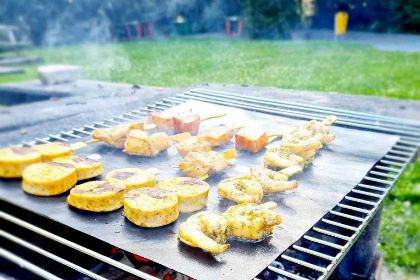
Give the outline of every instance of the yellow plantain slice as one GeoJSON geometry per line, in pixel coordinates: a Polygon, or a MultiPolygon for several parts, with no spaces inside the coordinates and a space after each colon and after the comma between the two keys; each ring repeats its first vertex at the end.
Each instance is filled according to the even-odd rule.
{"type": "Polygon", "coordinates": [[[50,143],[46,144],[36,145],[32,147],[35,151],[36,150],[42,154],[42,161],[52,161],[56,158],[60,157],[69,156],[71,155],[72,150],[71,146],[64,144],[60,142],[53,142],[55,143],[50,143]]]}
{"type": "Polygon", "coordinates": [[[0,178],[17,178],[22,177],[22,173],[25,168],[34,163],[41,162],[42,158],[41,154],[35,150],[31,148],[21,147],[14,147],[10,148],[0,149],[0,178]]]}
{"type": "Polygon", "coordinates": [[[178,197],[175,193],[159,188],[141,188],[139,189],[133,190],[125,194],[124,203],[124,213],[127,218],[128,219],[135,224],[142,227],[160,227],[171,223],[177,219],[179,215],[178,204],[178,197]]]}
{"type": "Polygon", "coordinates": [[[123,183],[126,187],[127,191],[140,188],[149,187],[156,187],[156,177],[155,179],[156,171],[153,169],[149,169],[145,170],[137,168],[124,168],[118,169],[112,171],[107,174],[105,180],[108,181],[118,181],[123,183]]]}
{"type": "Polygon", "coordinates": [[[78,156],[71,155],[71,156],[62,157],[54,159],[53,162],[66,163],[74,165],[76,169],[77,176],[77,180],[83,180],[95,177],[100,175],[103,173],[103,169],[100,160],[96,160],[89,158],[78,156]]]}
{"type": "Polygon", "coordinates": [[[31,165],[25,169],[22,175],[23,179],[22,183],[22,187],[25,192],[35,195],[46,196],[56,195],[65,192],[74,186],[77,181],[77,177],[76,168],[72,165],[67,163],[47,162],[42,162],[31,165]]]}
{"type": "Polygon", "coordinates": [[[183,213],[187,213],[191,212],[196,211],[206,206],[208,194],[210,189],[210,185],[203,181],[198,179],[187,177],[178,177],[174,178],[166,179],[158,181],[158,188],[164,189],[175,193],[178,195],[179,205],[179,212],[183,213]]]}
{"type": "Polygon", "coordinates": [[[71,189],[70,194],[67,199],[68,203],[74,207],[84,210],[96,212],[106,212],[115,210],[120,208],[123,206],[125,187],[122,183],[114,181],[115,182],[97,181],[92,181],[78,185],[71,189]]]}

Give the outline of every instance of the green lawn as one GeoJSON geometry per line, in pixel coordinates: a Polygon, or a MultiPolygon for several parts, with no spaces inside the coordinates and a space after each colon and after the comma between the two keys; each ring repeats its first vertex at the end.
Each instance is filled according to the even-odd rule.
{"type": "MultiPolygon", "coordinates": [[[[394,97],[420,100],[420,54],[378,51],[370,47],[356,44],[340,44],[332,42],[315,42],[307,43],[301,42],[263,41],[191,40],[172,40],[137,42],[96,46],[75,46],[50,49],[33,50],[27,53],[44,57],[47,63],[59,63],[78,64],[83,66],[83,78],[160,86],[183,87],[204,82],[212,82],[242,84],[298,89],[394,97]]],[[[26,67],[27,74],[5,77],[0,77],[0,83],[32,79],[36,77],[36,66],[26,67]]]]}
{"type": "MultiPolygon", "coordinates": [[[[185,40],[150,41],[92,46],[74,46],[50,49],[33,49],[26,54],[43,56],[47,63],[60,63],[83,65],[83,78],[108,81],[160,86],[183,87],[206,82],[241,84],[297,89],[381,96],[420,100],[420,53],[384,52],[363,45],[328,42],[231,41],[223,40],[185,40]]],[[[380,248],[385,252],[385,264],[393,270],[420,275],[420,161],[410,166],[385,202],[383,221],[380,234],[380,248]]],[[[36,78],[36,66],[24,67],[27,72],[23,75],[0,77],[0,83],[14,82],[36,78]]]]}

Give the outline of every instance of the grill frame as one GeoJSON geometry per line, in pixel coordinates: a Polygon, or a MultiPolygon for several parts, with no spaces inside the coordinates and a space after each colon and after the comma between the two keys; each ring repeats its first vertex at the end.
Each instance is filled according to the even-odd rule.
{"type": "MultiPolygon", "coordinates": [[[[327,279],[358,239],[366,227],[375,215],[383,201],[409,163],[415,158],[420,144],[420,122],[371,114],[311,105],[289,102],[257,97],[249,97],[234,93],[202,89],[193,89],[136,110],[78,128],[74,128],[68,131],[61,131],[57,134],[50,134],[44,138],[37,138],[33,141],[23,142],[18,146],[32,146],[39,143],[48,143],[56,141],[67,141],[80,138],[90,134],[96,128],[107,127],[144,118],[147,113],[164,110],[189,100],[197,100],[275,115],[308,120],[321,120],[332,113],[340,118],[335,124],[341,126],[380,132],[401,137],[392,148],[345,197],[320,220],[321,226],[314,226],[300,239],[279,256],[276,261],[284,260],[317,272],[320,280],[327,279]],[[334,256],[324,252],[298,245],[303,242],[316,246],[324,246],[338,251],[334,256]],[[305,261],[298,257],[298,254],[324,260],[323,266],[305,261]],[[332,238],[345,242],[338,244],[324,239],[332,238]],[[340,230],[346,230],[354,233],[349,236],[342,234],[340,230]],[[321,239],[310,235],[310,233],[321,235],[321,239]],[[360,214],[350,214],[345,211],[352,211],[360,214]],[[338,229],[339,233],[329,228],[338,229]]],[[[144,279],[158,279],[154,277],[124,265],[104,256],[99,256],[85,248],[68,240],[63,240],[58,236],[49,236],[53,240],[60,242],[120,269],[144,279]]],[[[270,265],[267,269],[280,275],[298,280],[308,279],[270,265]]],[[[4,219],[13,220],[19,225],[27,228],[28,224],[1,211],[0,218],[4,219]]],[[[32,226],[33,231],[47,236],[52,233],[39,231],[36,226],[32,226]]],[[[99,275],[90,275],[90,277],[101,279],[99,275]]]]}

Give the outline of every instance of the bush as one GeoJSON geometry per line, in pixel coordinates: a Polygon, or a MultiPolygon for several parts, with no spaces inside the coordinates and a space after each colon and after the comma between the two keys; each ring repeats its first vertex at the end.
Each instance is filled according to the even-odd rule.
{"type": "Polygon", "coordinates": [[[301,7],[299,0],[245,0],[244,5],[244,10],[245,26],[247,31],[251,38],[258,39],[271,39],[286,38],[290,37],[290,30],[300,21],[301,7]]]}

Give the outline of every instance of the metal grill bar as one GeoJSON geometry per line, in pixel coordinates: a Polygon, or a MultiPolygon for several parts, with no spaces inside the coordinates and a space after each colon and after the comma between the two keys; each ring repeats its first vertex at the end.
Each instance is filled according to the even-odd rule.
{"type": "Polygon", "coordinates": [[[46,279],[53,280],[62,280],[54,275],[43,269],[42,269],[35,265],[27,261],[8,251],[2,248],[0,248],[0,257],[2,257],[16,264],[25,269],[30,271],[39,276],[46,279]]]}
{"type": "Polygon", "coordinates": [[[304,239],[306,239],[313,242],[330,247],[341,250],[343,249],[343,246],[330,242],[313,237],[306,235],[304,235],[304,239]]]}
{"type": "Polygon", "coordinates": [[[293,245],[292,247],[297,250],[308,254],[322,258],[330,261],[334,261],[335,259],[334,257],[309,249],[296,245],[293,245]]]}
{"type": "Polygon", "coordinates": [[[340,203],[336,205],[342,208],[349,209],[355,211],[361,212],[362,213],[369,214],[372,212],[369,210],[364,209],[357,207],[351,206],[340,203]]]}
{"type": "Polygon", "coordinates": [[[330,236],[340,239],[348,241],[351,240],[351,237],[349,237],[326,230],[316,227],[314,227],[313,230],[320,233],[330,236]]]}
{"type": "Polygon", "coordinates": [[[296,258],[285,255],[281,255],[282,258],[288,261],[301,265],[314,270],[321,272],[326,272],[326,269],[322,267],[306,262],[296,258]]]}
{"type": "Polygon", "coordinates": [[[100,280],[106,280],[106,278],[100,276],[92,272],[72,263],[60,257],[42,249],[32,244],[14,236],[2,230],[0,230],[0,236],[31,250],[51,259],[66,266],[86,275],[92,278],[100,280]]]}
{"type": "Polygon", "coordinates": [[[256,103],[265,102],[269,105],[275,104],[284,105],[290,105],[299,110],[302,110],[303,108],[314,109],[320,109],[319,113],[334,114],[340,116],[356,116],[362,119],[379,120],[389,121],[392,123],[397,123],[405,125],[409,124],[420,128],[419,122],[415,121],[398,118],[359,112],[340,109],[331,108],[327,107],[314,105],[310,104],[303,104],[299,103],[282,101],[277,99],[272,99],[260,97],[245,96],[241,94],[238,94],[230,92],[221,91],[204,89],[200,88],[190,90],[190,92],[202,92],[211,95],[222,96],[237,97],[243,100],[249,100],[256,103]]]}
{"type": "Polygon", "coordinates": [[[305,278],[291,273],[277,268],[272,266],[268,266],[267,268],[271,271],[272,271],[280,275],[296,280],[308,280],[308,278],[305,278]]]}
{"type": "MultiPolygon", "coordinates": [[[[405,120],[397,118],[330,108],[312,105],[295,103],[269,99],[245,96],[238,94],[200,89],[195,89],[173,97],[168,98],[154,104],[123,114],[93,125],[87,125],[79,129],[73,129],[69,132],[62,133],[57,137],[66,136],[76,138],[75,132],[89,136],[96,127],[109,127],[106,123],[118,125],[122,122],[133,122],[129,117],[138,119],[151,112],[163,110],[191,99],[202,101],[275,115],[304,119],[322,120],[327,116],[333,114],[339,116],[338,125],[346,126],[382,132],[400,136],[400,140],[389,152],[373,169],[396,173],[390,174],[372,170],[364,179],[379,184],[372,186],[361,182],[357,186],[366,190],[352,190],[353,193],[378,199],[374,201],[358,198],[347,195],[342,202],[337,205],[342,208],[351,210],[368,215],[364,218],[334,210],[330,211],[333,220],[323,218],[321,221],[326,224],[355,232],[349,237],[318,227],[312,228],[315,232],[347,241],[344,246],[305,235],[304,239],[321,244],[319,241],[336,247],[341,252],[334,257],[328,256],[320,252],[295,245],[293,249],[331,261],[330,265],[325,268],[320,267],[283,254],[280,258],[306,267],[322,273],[322,275],[318,280],[326,279],[360,236],[360,232],[364,229],[376,212],[377,208],[413,157],[420,145],[420,122],[405,120]],[[360,226],[356,227],[340,222],[334,221],[334,216],[342,217],[361,222],[360,226]],[[346,204],[351,202],[356,202],[372,209],[366,209],[346,204]],[[392,181],[382,179],[391,177],[392,181]],[[378,194],[372,191],[379,191],[383,194],[378,194]]],[[[290,278],[299,280],[307,279],[269,265],[269,270],[290,278]]],[[[35,140],[41,143],[49,143],[53,137],[35,140]]],[[[34,142],[22,143],[31,146],[34,142]]]]}
{"type": "Polygon", "coordinates": [[[8,221],[36,233],[67,246],[78,251],[90,256],[110,265],[146,280],[158,280],[158,278],[152,276],[121,263],[110,258],[102,255],[96,252],[56,235],[24,221],[8,214],[0,210],[0,218],[8,221]]]}

